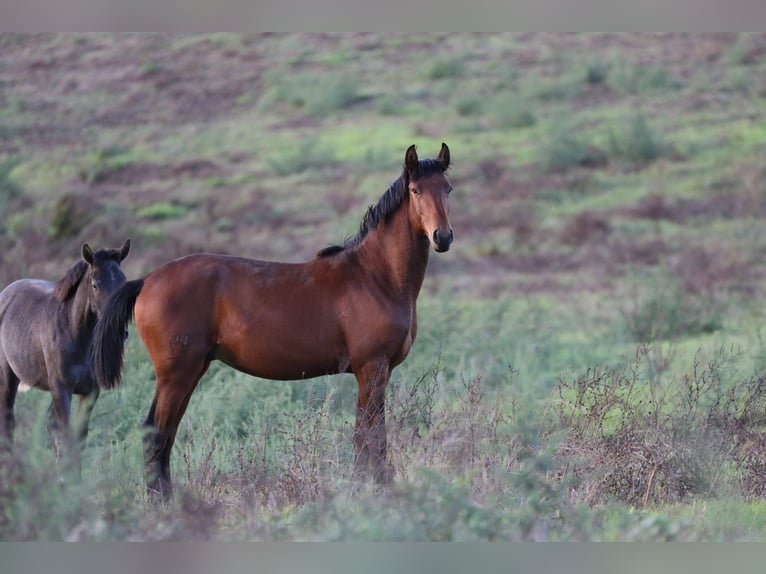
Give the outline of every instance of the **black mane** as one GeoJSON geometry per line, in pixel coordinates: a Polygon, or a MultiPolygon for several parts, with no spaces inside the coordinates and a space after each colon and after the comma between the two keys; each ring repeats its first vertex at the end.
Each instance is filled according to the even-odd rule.
{"type": "Polygon", "coordinates": [[[55,284],[54,291],[54,295],[59,301],[64,302],[73,295],[86,272],[88,265],[85,261],[80,260],[55,284]]]}
{"type": "MultiPolygon", "coordinates": [[[[369,206],[360,224],[359,231],[355,236],[347,238],[342,245],[334,245],[323,248],[317,253],[317,257],[324,257],[331,256],[360,244],[370,230],[374,229],[400,206],[408,191],[410,176],[405,166],[400,177],[392,183],[376,204],[369,206]]],[[[416,179],[443,172],[441,161],[433,159],[418,160],[418,165],[416,179]]]]}

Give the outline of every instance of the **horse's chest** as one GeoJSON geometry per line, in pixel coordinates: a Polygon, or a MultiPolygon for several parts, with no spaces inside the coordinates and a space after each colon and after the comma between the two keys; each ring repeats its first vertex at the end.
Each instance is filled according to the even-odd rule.
{"type": "Polygon", "coordinates": [[[414,302],[380,296],[361,298],[339,309],[341,322],[351,365],[357,365],[372,360],[386,360],[392,367],[402,362],[411,349],[416,333],[416,322],[414,302]]]}
{"type": "Polygon", "coordinates": [[[87,350],[83,351],[83,347],[78,347],[74,348],[64,349],[63,348],[58,365],[53,369],[59,371],[61,377],[67,386],[72,387],[74,393],[88,393],[95,383],[90,358],[90,354],[87,350]]]}

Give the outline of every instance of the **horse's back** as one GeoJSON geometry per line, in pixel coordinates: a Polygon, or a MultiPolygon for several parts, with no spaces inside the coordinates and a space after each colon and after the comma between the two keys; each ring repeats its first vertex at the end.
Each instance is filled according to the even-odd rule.
{"type": "Polygon", "coordinates": [[[49,322],[47,302],[52,299],[53,283],[36,279],[20,279],[11,284],[0,293],[0,360],[4,363],[8,364],[22,382],[34,387],[47,388],[47,380],[45,376],[44,360],[39,341],[49,322]]]}
{"type": "Polygon", "coordinates": [[[54,284],[48,281],[36,279],[21,279],[12,283],[0,292],[0,325],[5,322],[6,315],[12,314],[14,316],[20,315],[28,318],[37,314],[41,309],[41,305],[52,297],[54,284]]]}

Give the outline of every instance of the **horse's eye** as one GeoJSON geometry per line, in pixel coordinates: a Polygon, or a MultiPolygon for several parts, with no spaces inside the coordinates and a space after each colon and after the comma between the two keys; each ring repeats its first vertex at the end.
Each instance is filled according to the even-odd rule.
{"type": "Polygon", "coordinates": [[[453,190],[452,186],[451,188],[450,186],[447,190],[447,194],[450,194],[453,190]]]}
{"type": "Polygon", "coordinates": [[[421,195],[421,191],[419,189],[415,188],[410,188],[410,189],[414,195],[418,196],[421,195]]]}
{"type": "Polygon", "coordinates": [[[93,281],[92,284],[92,288],[97,291],[99,288],[99,283],[95,281],[93,281]]]}

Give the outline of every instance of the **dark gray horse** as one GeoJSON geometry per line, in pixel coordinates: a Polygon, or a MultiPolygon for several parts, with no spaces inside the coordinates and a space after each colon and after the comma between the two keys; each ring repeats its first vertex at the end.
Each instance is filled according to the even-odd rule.
{"type": "MultiPolygon", "coordinates": [[[[92,334],[99,314],[110,294],[125,282],[126,278],[120,266],[131,248],[128,239],[120,249],[105,249],[94,251],[85,243],[82,248],[82,258],[56,283],[34,279],[17,280],[0,292],[0,443],[12,444],[15,422],[13,410],[19,383],[52,392],[50,420],[55,439],[65,438],[67,446],[75,436],[84,446],[91,413],[99,394],[99,388],[93,375],[91,351],[92,334]],[[78,416],[73,429],[69,424],[72,395],[79,395],[78,416]]],[[[56,441],[58,459],[62,450],[56,441]]]]}

